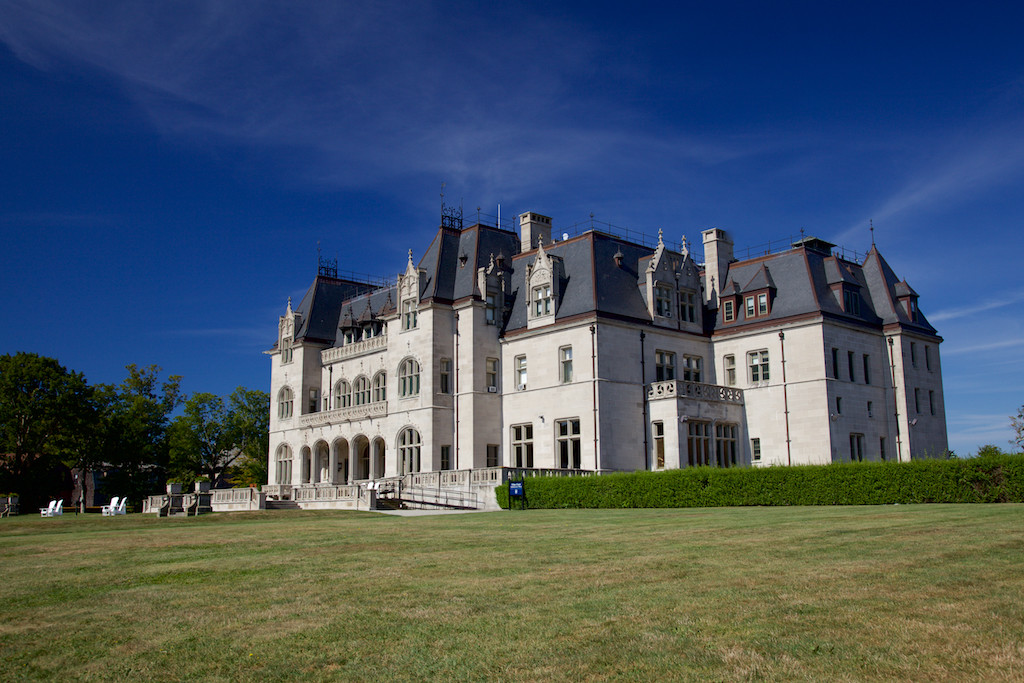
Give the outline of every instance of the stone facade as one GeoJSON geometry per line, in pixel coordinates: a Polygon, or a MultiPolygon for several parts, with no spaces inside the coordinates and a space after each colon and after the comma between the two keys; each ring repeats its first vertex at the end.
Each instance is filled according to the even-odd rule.
{"type": "Polygon", "coordinates": [[[485,225],[440,228],[418,264],[410,253],[405,269],[388,285],[370,285],[322,270],[297,308],[288,302],[271,356],[270,492],[297,491],[293,499],[329,506],[329,490],[357,496],[359,484],[440,472],[433,481],[499,482],[502,477],[460,474],[501,468],[590,471],[809,464],[866,460],[904,460],[941,454],[947,447],[939,352],[940,338],[918,309],[916,293],[895,275],[874,246],[862,260],[847,260],[832,253],[833,245],[811,238],[778,253],[737,261],[729,234],[716,228],[702,234],[706,263],[697,263],[686,249],[669,250],[660,236],[654,248],[596,229],[551,243],[551,219],[531,212],[520,216],[521,233],[485,225]]]}

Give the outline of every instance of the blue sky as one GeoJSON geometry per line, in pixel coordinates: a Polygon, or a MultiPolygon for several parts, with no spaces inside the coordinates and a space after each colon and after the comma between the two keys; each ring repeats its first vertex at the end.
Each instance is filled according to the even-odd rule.
{"type": "Polygon", "coordinates": [[[675,240],[713,226],[731,231],[738,248],[785,240],[801,230],[862,252],[870,246],[869,220],[882,255],[920,294],[921,308],[940,332],[950,446],[963,455],[986,443],[1008,447],[1008,416],[1024,403],[1024,282],[1020,276],[1024,196],[1024,53],[1020,5],[931,3],[623,3],[372,3],[236,0],[161,3],[6,0],[0,6],[0,231],[5,249],[0,274],[0,352],[32,351],[57,358],[94,382],[118,382],[127,363],[156,364],[183,377],[186,390],[226,393],[238,385],[267,388],[270,368],[265,355],[288,297],[299,298],[316,273],[317,245],[343,269],[390,277],[403,267],[408,248],[420,256],[437,227],[442,181],[449,202],[506,216],[532,209],[553,217],[555,230],[590,218],[675,240]]]}

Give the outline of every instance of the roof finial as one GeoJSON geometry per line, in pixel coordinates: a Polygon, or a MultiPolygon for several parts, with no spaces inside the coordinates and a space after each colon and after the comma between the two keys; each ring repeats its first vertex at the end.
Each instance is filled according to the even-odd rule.
{"type": "Polygon", "coordinates": [[[689,255],[688,245],[688,241],[684,233],[682,237],[682,255],[685,257],[689,255]]]}
{"type": "Polygon", "coordinates": [[[869,219],[870,228],[871,236],[871,242],[873,248],[875,246],[874,233],[873,219],[869,219]]]}
{"type": "Polygon", "coordinates": [[[660,227],[658,233],[658,244],[659,248],[664,246],[663,241],[663,231],[660,227]]]}

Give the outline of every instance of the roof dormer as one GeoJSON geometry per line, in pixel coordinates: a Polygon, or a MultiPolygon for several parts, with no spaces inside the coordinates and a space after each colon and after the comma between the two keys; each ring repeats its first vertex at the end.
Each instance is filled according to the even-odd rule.
{"type": "Polygon", "coordinates": [[[529,308],[528,315],[528,329],[554,322],[555,315],[561,296],[561,285],[563,266],[561,258],[548,254],[544,248],[542,239],[538,243],[536,258],[526,268],[526,280],[528,287],[529,298],[527,302],[529,308]]]}

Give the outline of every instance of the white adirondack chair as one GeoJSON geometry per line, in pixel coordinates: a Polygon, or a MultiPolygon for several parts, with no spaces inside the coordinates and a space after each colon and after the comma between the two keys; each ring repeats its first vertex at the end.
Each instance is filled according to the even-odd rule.
{"type": "Polygon", "coordinates": [[[115,515],[126,515],[126,508],[127,498],[123,497],[120,502],[118,506],[112,514],[115,515]]]}
{"type": "Polygon", "coordinates": [[[110,501],[109,505],[102,506],[101,511],[102,516],[110,516],[114,515],[119,501],[119,497],[115,496],[110,501]]]}
{"type": "Polygon", "coordinates": [[[53,517],[53,512],[57,504],[57,500],[51,500],[47,508],[40,508],[41,517],[53,517]]]}
{"type": "Polygon", "coordinates": [[[55,508],[50,516],[54,517],[57,516],[62,516],[63,499],[59,499],[55,508]]]}

